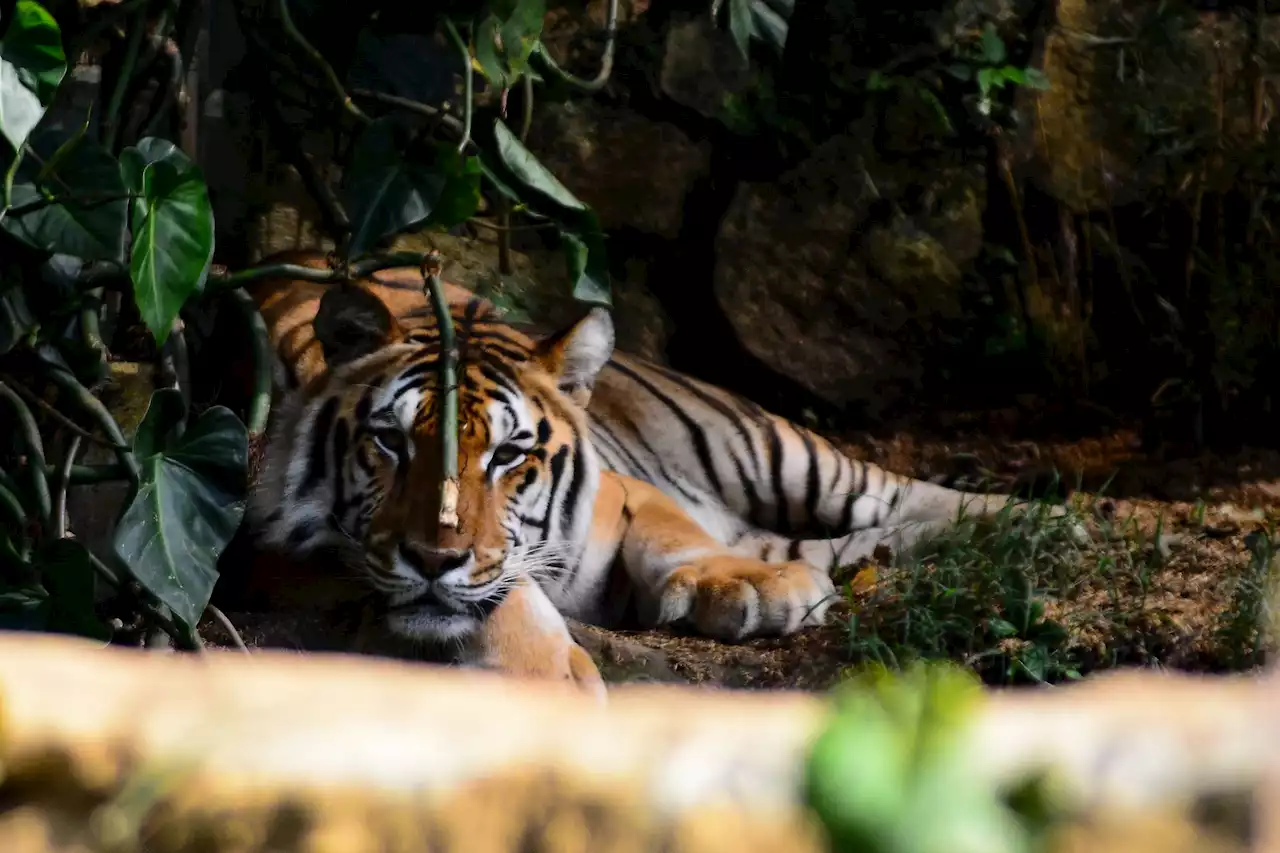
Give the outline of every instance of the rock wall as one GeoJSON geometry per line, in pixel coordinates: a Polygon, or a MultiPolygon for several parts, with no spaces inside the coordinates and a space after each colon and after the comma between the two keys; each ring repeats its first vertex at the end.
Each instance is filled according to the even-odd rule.
{"type": "MultiPolygon", "coordinates": [[[[1264,211],[1273,137],[1274,90],[1280,35],[1274,15],[1253,26],[1251,12],[1153,0],[941,0],[867,10],[836,2],[794,4],[784,55],[743,61],[727,32],[698,11],[638,0],[620,3],[618,45],[610,83],[596,95],[567,97],[540,86],[528,144],[569,188],[594,207],[609,232],[621,346],[756,397],[784,414],[891,416],[999,378],[1020,394],[1053,382],[1075,399],[1102,389],[1104,405],[1136,405],[1169,381],[1229,384],[1266,361],[1266,341],[1232,333],[1230,314],[1268,315],[1269,296],[1221,290],[1202,297],[1180,280],[1209,267],[1195,256],[1243,229],[1255,253],[1263,226],[1240,225],[1231,209],[1214,219],[1206,192],[1253,194],[1232,203],[1264,211]],[[1000,121],[978,107],[977,60],[988,25],[1002,38],[1006,68],[1044,72],[1049,88],[1009,85],[994,90],[1000,121]],[[1243,352],[1218,358],[1205,339],[1243,352]],[[1200,357],[1210,367],[1179,367],[1200,357]]],[[[244,262],[285,246],[324,244],[300,179],[263,140],[262,123],[238,89],[236,60],[223,59],[208,69],[203,152],[219,208],[219,247],[245,242],[244,262]]],[[[529,238],[515,241],[517,273],[501,280],[491,233],[461,230],[445,241],[450,274],[525,295],[526,307],[553,324],[571,313],[558,253],[529,238]]],[[[606,0],[584,0],[548,10],[544,37],[552,53],[577,74],[593,76],[599,67],[606,0]]],[[[365,40],[353,67],[404,94],[441,76],[427,68],[441,48],[423,36],[406,34],[394,44],[365,40]]],[[[240,57],[243,39],[227,14],[215,12],[212,56],[240,57]]],[[[333,145],[309,131],[302,143],[323,172],[333,145]]]]}

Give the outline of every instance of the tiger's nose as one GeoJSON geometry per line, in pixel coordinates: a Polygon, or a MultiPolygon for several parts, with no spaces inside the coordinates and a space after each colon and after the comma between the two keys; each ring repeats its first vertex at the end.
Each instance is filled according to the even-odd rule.
{"type": "Polygon", "coordinates": [[[436,579],[450,571],[468,565],[473,559],[473,549],[442,549],[411,542],[402,542],[398,548],[399,555],[415,571],[425,579],[436,579]]]}

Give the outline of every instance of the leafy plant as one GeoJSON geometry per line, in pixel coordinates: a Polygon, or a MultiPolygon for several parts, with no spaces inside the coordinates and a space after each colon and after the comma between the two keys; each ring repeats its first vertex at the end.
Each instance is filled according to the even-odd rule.
{"type": "Polygon", "coordinates": [[[806,797],[829,834],[832,849],[844,853],[930,853],[934,851],[982,851],[986,853],[1012,853],[1036,849],[1035,840],[1049,825],[1043,813],[1031,807],[1044,797],[1019,797],[982,772],[965,749],[966,728],[982,699],[981,685],[970,674],[951,664],[917,664],[898,674],[873,666],[837,688],[832,717],[813,745],[806,769],[806,797]]]}
{"type": "MultiPolygon", "coordinates": [[[[374,115],[357,106],[345,79],[305,35],[326,11],[324,2],[298,3],[306,11],[296,21],[289,0],[272,4],[271,42],[255,44],[268,79],[309,65],[307,97],[318,112],[343,116],[338,132],[351,140],[339,183],[312,182],[339,248],[328,271],[275,265],[230,272],[216,265],[214,209],[201,168],[172,138],[180,73],[156,74],[168,62],[182,73],[187,61],[178,49],[200,17],[182,13],[184,1],[150,1],[88,12],[87,30],[66,34],[39,0],[17,0],[0,44],[0,407],[17,429],[5,434],[0,456],[0,627],[68,632],[103,640],[166,634],[184,648],[200,648],[197,629],[218,579],[217,561],[243,520],[250,441],[263,433],[270,409],[270,349],[263,324],[242,286],[264,276],[286,275],[333,283],[391,266],[422,265],[433,293],[439,289],[438,254],[381,252],[387,241],[408,230],[448,230],[477,217],[487,201],[499,205],[499,231],[509,233],[513,215],[559,231],[575,295],[587,303],[610,303],[605,237],[594,214],[540,163],[524,143],[534,82],[582,83],[559,69],[541,45],[544,0],[444,4],[429,17],[461,64],[464,98],[429,105],[363,90],[374,115]],[[248,321],[244,358],[255,365],[255,393],[245,419],[221,405],[190,410],[185,329],[194,308],[226,298],[248,321]],[[158,360],[166,381],[154,391],[131,441],[96,392],[111,355],[158,360]],[[103,82],[104,102],[71,127],[47,114],[68,72],[67,57],[95,38],[107,40],[116,71],[103,82]],[[66,494],[77,485],[121,480],[127,488],[109,553],[96,554],[74,538],[74,520],[66,517],[66,494]],[[522,84],[526,118],[518,132],[507,125],[506,93],[522,84]],[[476,73],[502,97],[497,113],[476,106],[476,73]],[[89,442],[110,449],[114,464],[80,465],[79,455],[89,442]],[[138,104],[147,77],[163,80],[157,100],[138,104]],[[100,24],[123,14],[126,36],[117,42],[100,24]]],[[[613,33],[601,76],[579,88],[590,91],[607,78],[613,33]]],[[[280,110],[276,88],[262,93],[268,113],[280,110]]],[[[361,12],[385,12],[377,2],[361,12]]]]}

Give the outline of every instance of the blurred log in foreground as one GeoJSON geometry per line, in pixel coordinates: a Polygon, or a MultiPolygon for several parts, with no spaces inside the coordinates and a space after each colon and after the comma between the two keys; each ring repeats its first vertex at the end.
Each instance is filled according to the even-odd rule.
{"type": "MultiPolygon", "coordinates": [[[[783,852],[825,850],[824,830],[803,806],[802,783],[807,750],[828,717],[821,698],[795,694],[728,693],[666,687],[617,687],[606,707],[558,686],[365,658],[287,654],[164,656],[49,636],[0,633],[0,852],[141,851],[152,853],[435,851],[593,851],[783,852]]],[[[1199,833],[1186,816],[1212,795],[1254,791],[1277,766],[1277,691],[1267,680],[1194,678],[1134,673],[1052,691],[991,693],[966,742],[983,771],[1010,778],[1046,760],[1064,772],[1058,780],[1067,802],[1089,809],[1090,817],[1056,839],[1057,850],[1261,850],[1277,840],[1265,821],[1278,810],[1258,802],[1242,832],[1199,833]]]]}

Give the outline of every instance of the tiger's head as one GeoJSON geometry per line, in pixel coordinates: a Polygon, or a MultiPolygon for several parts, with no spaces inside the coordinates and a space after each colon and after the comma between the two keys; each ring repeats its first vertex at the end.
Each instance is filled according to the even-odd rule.
{"type": "Polygon", "coordinates": [[[500,320],[479,299],[452,308],[456,335],[458,399],[458,526],[439,523],[442,481],[440,335],[429,306],[393,314],[382,299],[361,285],[327,288],[315,314],[314,330],[328,368],[293,393],[277,409],[256,501],[264,541],[297,556],[324,549],[359,571],[385,598],[388,629],[411,639],[447,641],[471,634],[517,580],[573,565],[586,543],[600,473],[587,434],[585,410],[595,377],[611,356],[615,336],[609,312],[598,307],[558,334],[536,342],[500,320]]]}

